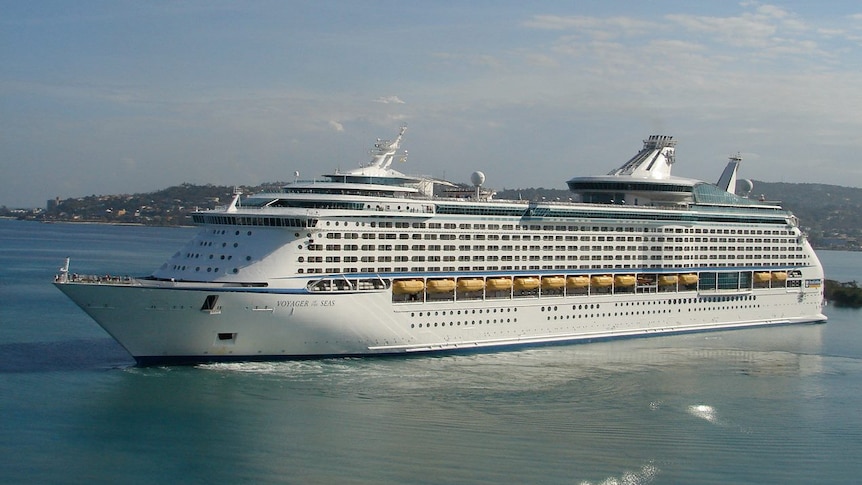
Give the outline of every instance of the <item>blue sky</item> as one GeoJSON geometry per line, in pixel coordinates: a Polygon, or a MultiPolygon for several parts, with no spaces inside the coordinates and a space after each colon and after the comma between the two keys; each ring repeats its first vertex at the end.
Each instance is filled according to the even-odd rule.
{"type": "Polygon", "coordinates": [[[474,1],[470,2],[340,1],[0,1],[0,206],[44,206],[46,199],[150,191],[181,183],[248,184],[292,179],[297,169],[304,179],[364,162],[374,138],[394,136],[403,122],[409,126],[404,145],[411,157],[399,170],[467,182],[475,169],[486,173],[486,185],[497,189],[527,187],[563,188],[568,177],[608,173],[635,153],[649,134],[671,134],[679,140],[674,175],[716,181],[730,154],[743,155],[741,177],[767,181],[812,182],[862,187],[862,7],[854,2],[603,1],[569,2],[474,1]]]}

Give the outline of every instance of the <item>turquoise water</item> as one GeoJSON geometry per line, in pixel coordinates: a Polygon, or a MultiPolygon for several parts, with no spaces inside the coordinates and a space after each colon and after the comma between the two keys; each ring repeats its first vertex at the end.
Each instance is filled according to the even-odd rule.
{"type": "MultiPolygon", "coordinates": [[[[81,273],[146,274],[174,253],[194,232],[190,229],[41,224],[0,219],[0,483],[294,483],[301,484],[454,483],[644,484],[649,483],[856,483],[862,475],[862,312],[827,306],[828,323],[630,340],[462,356],[366,359],[141,368],[91,320],[49,283],[65,257],[72,257],[72,270],[81,273]]],[[[862,253],[830,252],[822,254],[829,278],[862,281],[862,253]]]]}

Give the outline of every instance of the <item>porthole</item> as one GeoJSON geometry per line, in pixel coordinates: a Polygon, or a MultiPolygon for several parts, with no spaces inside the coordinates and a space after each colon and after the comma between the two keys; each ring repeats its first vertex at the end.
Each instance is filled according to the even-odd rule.
{"type": "Polygon", "coordinates": [[[246,261],[251,261],[252,257],[250,256],[246,256],[246,261]]]}

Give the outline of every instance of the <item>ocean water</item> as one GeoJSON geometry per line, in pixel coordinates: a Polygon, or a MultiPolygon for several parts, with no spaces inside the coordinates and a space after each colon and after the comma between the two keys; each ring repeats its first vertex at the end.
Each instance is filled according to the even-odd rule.
{"type": "MultiPolygon", "coordinates": [[[[827,306],[829,323],[616,341],[473,355],[307,361],[140,368],[108,335],[49,283],[65,257],[72,257],[72,272],[144,275],[159,265],[193,235],[193,229],[31,223],[0,219],[0,483],[142,483],[439,484],[530,483],[541,484],[858,484],[862,471],[862,312],[827,306]]],[[[862,281],[862,253],[821,252],[830,279],[862,281]]]]}

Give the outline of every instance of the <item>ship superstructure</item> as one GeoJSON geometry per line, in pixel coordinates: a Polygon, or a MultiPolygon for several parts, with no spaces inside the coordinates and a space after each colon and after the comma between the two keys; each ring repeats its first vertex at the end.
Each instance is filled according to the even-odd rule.
{"type": "Polygon", "coordinates": [[[734,193],[740,158],[733,156],[717,184],[671,176],[676,141],[670,136],[650,136],[636,155],[609,175],[572,178],[567,182],[576,202],[496,200],[478,171],[468,188],[432,178],[409,176],[393,169],[405,131],[404,127],[393,141],[376,140],[371,162],[348,171],[336,171],[316,181],[297,181],[278,192],[238,196],[226,207],[192,214],[201,230],[196,237],[148,277],[108,281],[59,276],[56,284],[142,363],[284,358],[464,350],[780,324],[826,321],[822,313],[823,269],[794,216],[777,204],[751,200],[734,193]]]}

